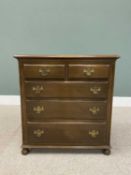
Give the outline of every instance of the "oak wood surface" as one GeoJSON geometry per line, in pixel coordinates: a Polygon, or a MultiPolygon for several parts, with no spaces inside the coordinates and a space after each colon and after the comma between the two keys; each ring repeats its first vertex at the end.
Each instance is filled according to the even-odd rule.
{"type": "Polygon", "coordinates": [[[69,97],[77,97],[86,98],[90,97],[94,98],[98,97],[101,98],[106,98],[108,94],[108,82],[86,82],[77,82],[71,81],[73,82],[68,81],[62,82],[64,81],[58,82],[60,81],[55,82],[53,81],[26,81],[25,84],[26,93],[26,97],[69,97]],[[40,90],[40,92],[37,92],[37,89],[40,90]]]}
{"type": "Polygon", "coordinates": [[[78,100],[27,100],[26,102],[27,110],[26,108],[27,113],[27,117],[29,121],[42,121],[40,122],[48,121],[52,121],[59,120],[57,121],[70,120],[99,120],[106,120],[107,112],[107,102],[105,101],[96,101],[78,100]]]}
{"type": "Polygon", "coordinates": [[[83,124],[79,124],[74,122],[73,124],[39,124],[39,126],[34,124],[32,124],[28,125],[28,134],[27,132],[28,138],[28,144],[48,145],[79,145],[77,146],[84,145],[90,145],[94,146],[96,145],[107,144],[107,137],[106,126],[102,124],[94,124],[90,125],[85,123],[83,124]],[[35,133],[38,129],[44,132],[41,136],[37,136],[35,133]],[[90,135],[91,134],[89,133],[94,131],[99,133],[94,137],[90,135]]]}
{"type": "Polygon", "coordinates": [[[115,61],[120,57],[116,55],[91,55],[93,56],[85,55],[15,55],[14,57],[18,59],[19,63],[20,84],[21,94],[22,142],[23,152],[31,148],[64,148],[97,149],[103,149],[105,153],[110,151],[111,121],[112,115],[112,102],[114,82],[115,61]]]}
{"type": "Polygon", "coordinates": [[[45,64],[41,65],[43,64],[33,64],[35,65],[29,64],[25,64],[24,67],[24,74],[25,78],[33,78],[31,79],[35,78],[46,79],[52,79],[50,78],[55,79],[55,78],[58,79],[64,79],[65,75],[65,65],[58,64],[54,65],[56,64],[51,65],[51,64],[49,65],[48,63],[47,65],[45,64]]]}
{"type": "Polygon", "coordinates": [[[41,59],[46,58],[53,58],[55,59],[60,58],[64,59],[71,58],[75,58],[73,59],[80,58],[78,59],[83,58],[85,58],[90,59],[88,58],[94,59],[92,58],[97,59],[104,59],[102,58],[106,59],[110,58],[108,59],[114,59],[112,60],[120,58],[119,57],[119,56],[115,54],[101,55],[87,55],[83,54],[85,55],[79,54],[60,54],[52,55],[54,54],[50,55],[33,55],[29,54],[31,55],[27,54],[29,55],[14,55],[14,57],[19,59],[20,58],[24,59],[25,58],[33,58],[37,59],[38,58],[43,58],[41,59]]]}
{"type": "Polygon", "coordinates": [[[102,64],[104,65],[98,64],[100,65],[96,64],[78,64],[80,65],[76,64],[69,64],[69,79],[81,79],[79,78],[86,80],[93,78],[107,78],[109,77],[110,65],[108,64],[106,65],[102,64]]]}

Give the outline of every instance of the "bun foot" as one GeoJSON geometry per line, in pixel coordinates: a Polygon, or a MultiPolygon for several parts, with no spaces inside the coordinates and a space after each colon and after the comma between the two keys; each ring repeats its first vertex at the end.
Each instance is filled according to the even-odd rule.
{"type": "Polygon", "coordinates": [[[108,155],[112,154],[111,153],[110,149],[103,149],[103,154],[108,155]]]}
{"type": "Polygon", "coordinates": [[[28,148],[23,148],[21,152],[23,156],[24,155],[27,155],[30,151],[30,149],[28,148]]]}

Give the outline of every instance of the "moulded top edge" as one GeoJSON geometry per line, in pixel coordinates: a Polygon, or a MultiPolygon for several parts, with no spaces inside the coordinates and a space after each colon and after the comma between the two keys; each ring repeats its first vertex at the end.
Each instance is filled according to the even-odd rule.
{"type": "Polygon", "coordinates": [[[98,58],[103,59],[107,59],[111,58],[114,59],[118,59],[119,57],[120,56],[113,54],[114,55],[109,54],[111,55],[86,55],[72,54],[63,54],[49,55],[33,55],[29,54],[31,55],[14,55],[14,58],[19,58],[17,59],[22,58],[20,59],[25,58],[44,58],[42,59],[46,58],[44,59],[51,58],[55,58],[55,59],[59,58],[57,59],[62,58],[66,58],[64,59],[68,58],[72,58],[70,59],[75,58],[89,58],[94,59],[92,58],[97,59],[97,58],[100,59],[98,58]]]}

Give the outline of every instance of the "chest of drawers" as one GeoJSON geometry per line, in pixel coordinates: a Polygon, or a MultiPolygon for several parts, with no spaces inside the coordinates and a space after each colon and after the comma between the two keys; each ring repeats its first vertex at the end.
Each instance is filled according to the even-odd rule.
{"type": "Polygon", "coordinates": [[[111,124],[112,102],[114,78],[115,62],[118,57],[117,55],[100,55],[96,56],[78,55],[45,55],[41,56],[33,55],[15,55],[14,57],[18,59],[19,63],[21,98],[22,126],[22,153],[26,154],[33,148],[38,148],[81,149],[101,149],[106,154],[110,154],[110,142],[111,124]]]}

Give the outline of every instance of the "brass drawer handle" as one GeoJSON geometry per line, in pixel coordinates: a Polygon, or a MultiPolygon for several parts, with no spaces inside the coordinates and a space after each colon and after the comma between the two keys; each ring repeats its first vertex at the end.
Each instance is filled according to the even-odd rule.
{"type": "Polygon", "coordinates": [[[96,71],[92,68],[87,68],[83,70],[83,72],[86,76],[90,76],[96,71]]]}
{"type": "Polygon", "coordinates": [[[41,86],[39,85],[35,86],[33,86],[32,89],[34,92],[38,94],[38,93],[42,93],[40,92],[44,90],[44,89],[42,85],[41,86]]]}
{"type": "Polygon", "coordinates": [[[95,138],[99,135],[99,131],[97,130],[91,130],[93,131],[89,131],[89,133],[90,137],[95,138]]]}
{"type": "Polygon", "coordinates": [[[43,76],[47,76],[49,73],[50,71],[51,70],[46,68],[44,69],[41,68],[38,70],[42,77],[43,76]]]}
{"type": "Polygon", "coordinates": [[[94,94],[98,94],[101,90],[101,88],[99,87],[94,87],[90,88],[90,91],[94,94]]]}
{"type": "Polygon", "coordinates": [[[43,106],[35,106],[37,107],[33,107],[33,111],[37,113],[38,114],[39,114],[43,111],[45,110],[43,106]]]}
{"type": "Polygon", "coordinates": [[[100,110],[100,108],[95,106],[91,107],[90,106],[89,111],[94,115],[96,115],[100,110]]]}
{"type": "Polygon", "coordinates": [[[44,134],[44,130],[40,129],[36,129],[38,130],[34,130],[33,134],[37,136],[35,137],[40,137],[44,134]]]}

